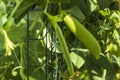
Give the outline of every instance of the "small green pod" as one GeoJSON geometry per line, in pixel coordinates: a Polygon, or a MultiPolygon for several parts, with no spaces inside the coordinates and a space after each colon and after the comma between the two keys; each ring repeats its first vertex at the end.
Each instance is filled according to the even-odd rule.
{"type": "Polygon", "coordinates": [[[65,60],[67,64],[69,72],[70,72],[70,75],[74,75],[74,70],[72,62],[70,56],[66,43],[65,39],[59,26],[56,22],[54,22],[52,23],[55,29],[56,33],[57,36],[60,43],[61,47],[64,57],[65,60]]]}
{"type": "Polygon", "coordinates": [[[69,15],[66,15],[64,18],[64,22],[65,22],[67,26],[74,35],[86,46],[86,49],[87,47],[92,54],[93,54],[95,58],[98,58],[101,52],[101,48],[98,42],[95,38],[82,24],[77,20],[73,17],[69,15]]]}

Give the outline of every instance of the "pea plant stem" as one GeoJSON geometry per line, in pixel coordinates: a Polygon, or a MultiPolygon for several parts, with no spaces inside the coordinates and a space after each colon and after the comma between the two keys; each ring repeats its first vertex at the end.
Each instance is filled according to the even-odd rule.
{"type": "Polygon", "coordinates": [[[19,6],[22,2],[24,0],[20,0],[20,3],[19,1],[13,10],[10,16],[8,17],[12,17],[16,12],[19,6]]]}
{"type": "Polygon", "coordinates": [[[102,80],[105,80],[106,75],[107,71],[106,69],[103,69],[103,73],[102,80]]]}

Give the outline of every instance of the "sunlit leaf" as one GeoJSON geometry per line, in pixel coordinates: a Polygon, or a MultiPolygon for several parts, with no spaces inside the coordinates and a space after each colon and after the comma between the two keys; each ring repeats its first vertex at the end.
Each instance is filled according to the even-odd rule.
{"type": "Polygon", "coordinates": [[[73,52],[71,52],[70,55],[71,59],[73,63],[78,69],[82,67],[85,62],[84,59],[75,53],[73,52]]]}

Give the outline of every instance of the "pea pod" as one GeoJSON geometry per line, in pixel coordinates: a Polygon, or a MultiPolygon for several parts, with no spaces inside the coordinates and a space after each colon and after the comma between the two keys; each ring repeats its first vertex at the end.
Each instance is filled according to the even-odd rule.
{"type": "Polygon", "coordinates": [[[56,33],[57,36],[60,43],[63,54],[65,60],[67,64],[69,72],[70,72],[70,75],[74,75],[74,71],[71,59],[70,60],[70,55],[67,47],[66,42],[63,35],[61,30],[59,26],[55,21],[53,24],[53,25],[55,29],[56,33]]]}
{"type": "Polygon", "coordinates": [[[58,21],[62,21],[56,16],[53,16],[45,12],[45,13],[49,19],[55,30],[57,36],[60,43],[63,55],[65,60],[67,64],[70,75],[74,75],[74,70],[72,62],[70,56],[67,46],[65,39],[59,26],[57,23],[58,21]]]}
{"type": "Polygon", "coordinates": [[[95,58],[99,58],[98,57],[101,52],[101,49],[99,44],[95,38],[82,24],[73,17],[69,15],[67,15],[64,17],[64,21],[72,33],[87,47],[85,48],[88,48],[90,52],[94,55],[95,58]]]}

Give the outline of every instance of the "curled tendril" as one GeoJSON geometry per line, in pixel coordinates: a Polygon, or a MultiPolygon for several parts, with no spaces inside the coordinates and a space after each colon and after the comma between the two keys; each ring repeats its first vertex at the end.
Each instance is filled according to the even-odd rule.
{"type": "Polygon", "coordinates": [[[17,76],[18,72],[16,70],[24,67],[21,66],[18,66],[14,68],[11,72],[13,76],[17,76]]]}

